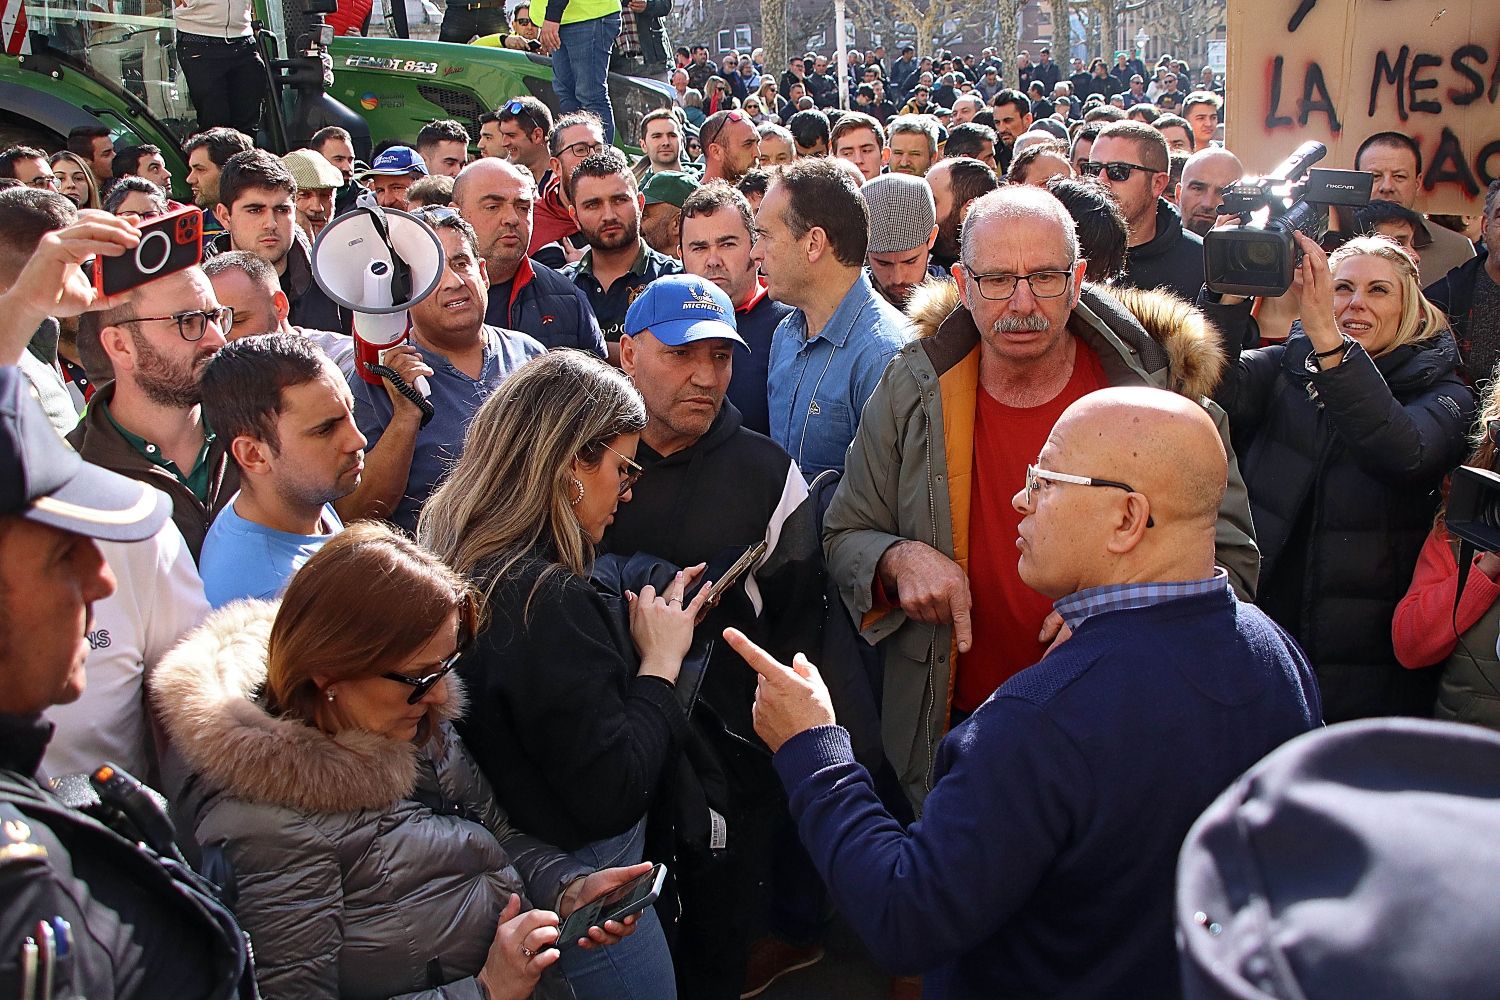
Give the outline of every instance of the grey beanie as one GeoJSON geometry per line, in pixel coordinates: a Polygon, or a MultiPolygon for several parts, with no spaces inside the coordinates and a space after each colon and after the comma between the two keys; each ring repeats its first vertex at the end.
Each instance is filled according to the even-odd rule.
{"type": "Polygon", "coordinates": [[[1179,859],[1176,912],[1185,1000],[1494,1000],[1500,990],[1500,735],[1477,726],[1417,719],[1380,719],[1339,724],[1297,737],[1256,764],[1205,811],[1188,834],[1179,859]]]}
{"type": "Polygon", "coordinates": [[[868,247],[869,253],[888,253],[912,250],[927,244],[937,220],[934,200],[930,187],[923,179],[908,174],[893,173],[879,175],[862,186],[860,192],[865,200],[869,219],[870,237],[868,247]]]}

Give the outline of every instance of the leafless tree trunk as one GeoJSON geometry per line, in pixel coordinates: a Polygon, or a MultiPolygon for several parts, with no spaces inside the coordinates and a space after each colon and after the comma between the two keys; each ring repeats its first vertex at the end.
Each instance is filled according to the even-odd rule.
{"type": "Polygon", "coordinates": [[[1069,64],[1071,44],[1071,5],[1070,0],[1051,0],[1050,6],[1053,24],[1051,43],[1053,60],[1066,68],[1069,64]]]}
{"type": "Polygon", "coordinates": [[[765,50],[764,64],[768,72],[778,75],[787,67],[787,47],[786,0],[761,0],[761,22],[762,44],[765,50]]]}

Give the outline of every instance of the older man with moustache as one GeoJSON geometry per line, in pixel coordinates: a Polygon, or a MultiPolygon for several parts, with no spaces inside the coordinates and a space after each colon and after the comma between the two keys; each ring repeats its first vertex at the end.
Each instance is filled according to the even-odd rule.
{"type": "MultiPolygon", "coordinates": [[[[1016,570],[1012,544],[1020,513],[1010,504],[1011,488],[1044,445],[1049,428],[1068,405],[1098,388],[1137,385],[1174,388],[1209,409],[1228,435],[1225,416],[1204,398],[1218,377],[1211,363],[1202,373],[1188,366],[1214,338],[1199,325],[1183,323],[1152,336],[1130,312],[1095,286],[1082,287],[1084,269],[1074,221],[1054,195],[1036,187],[1010,185],[976,201],[964,226],[961,262],[952,268],[956,286],[937,285],[912,303],[913,337],[892,362],[866,407],[839,487],[825,519],[825,550],[846,606],[869,642],[882,644],[885,663],[883,721],[886,753],[913,804],[919,807],[930,786],[938,740],[945,729],[975,711],[997,687],[1041,657],[1063,622],[1016,570]]],[[[1218,522],[1218,557],[1239,592],[1252,596],[1259,568],[1245,486],[1231,458],[1229,487],[1218,522]]]]}
{"type": "Polygon", "coordinates": [[[1321,705],[1311,667],[1292,639],[1259,610],[1238,600],[1215,560],[1216,526],[1229,472],[1223,442],[1209,414],[1189,399],[1155,388],[1131,386],[1086,394],[1064,410],[1022,476],[994,484],[1019,516],[1019,577],[1049,602],[1072,630],[1071,638],[992,693],[943,742],[923,817],[906,831],[886,811],[832,712],[828,690],[805,655],[786,666],[731,629],[724,635],[760,676],[754,714],[756,729],[771,748],[802,838],[842,912],[874,955],[894,972],[927,973],[924,996],[956,1000],[1017,996],[1058,996],[1079,999],[1181,996],[1172,920],[1175,864],[1181,841],[1203,808],[1245,769],[1277,746],[1320,725],[1321,705]]]}
{"type": "Polygon", "coordinates": [[[579,111],[563,115],[553,125],[547,136],[550,179],[539,182],[539,195],[534,208],[534,221],[528,254],[540,260],[545,255],[547,265],[557,268],[578,259],[567,239],[578,233],[578,226],[570,211],[572,195],[571,180],[573,171],[583,160],[603,150],[606,146],[603,122],[590,112],[579,111]],[[560,247],[550,247],[556,241],[560,247]]]}
{"type": "Polygon", "coordinates": [[[343,174],[322,155],[310,149],[298,149],[281,158],[296,184],[295,209],[297,223],[309,240],[315,240],[333,216],[335,194],[344,184],[343,174]]]}
{"type": "Polygon", "coordinates": [[[466,166],[455,181],[452,204],[476,232],[479,254],[485,263],[489,285],[485,323],[529,334],[548,348],[571,347],[605,357],[602,334],[584,293],[561,273],[526,256],[533,225],[533,214],[538,190],[530,172],[523,165],[487,156],[466,166]]]}

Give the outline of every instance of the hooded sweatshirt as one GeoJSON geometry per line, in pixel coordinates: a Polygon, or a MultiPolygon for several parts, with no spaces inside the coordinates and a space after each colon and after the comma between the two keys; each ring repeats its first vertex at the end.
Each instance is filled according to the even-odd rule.
{"type": "Polygon", "coordinates": [[[1196,302],[1205,277],[1203,242],[1197,234],[1183,229],[1180,214],[1170,202],[1158,197],[1156,211],[1156,233],[1149,242],[1129,248],[1125,275],[1119,280],[1118,284],[1142,289],[1165,288],[1189,302],[1196,302]]]}
{"type": "MultiPolygon", "coordinates": [[[[789,663],[796,652],[816,650],[823,616],[823,564],[815,516],[802,475],[786,453],[770,439],[743,427],[740,412],[727,399],[706,433],[688,447],[661,457],[642,440],[635,459],[647,470],[633,489],[632,501],[621,505],[600,549],[625,556],[644,551],[684,567],[705,561],[728,547],[768,542],[767,552],[739,586],[727,594],[710,620],[738,627],[789,663]]],[[[749,709],[754,699],[755,675],[733,665],[736,655],[720,644],[705,676],[702,694],[732,732],[754,741],[749,709]]]]}

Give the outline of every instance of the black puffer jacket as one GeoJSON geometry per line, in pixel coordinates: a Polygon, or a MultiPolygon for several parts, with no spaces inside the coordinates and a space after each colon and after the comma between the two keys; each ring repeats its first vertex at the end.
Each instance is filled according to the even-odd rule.
{"type": "Polygon", "coordinates": [[[1395,606],[1404,594],[1434,515],[1441,480],[1465,455],[1465,433],[1474,416],[1474,397],[1457,375],[1458,353],[1451,335],[1398,348],[1375,360],[1356,344],[1341,365],[1315,374],[1306,367],[1312,344],[1295,324],[1288,344],[1243,352],[1227,371],[1214,398],[1227,410],[1248,491],[1263,561],[1258,602],[1301,643],[1315,667],[1322,690],[1325,719],[1330,722],[1377,715],[1432,713],[1436,672],[1401,668],[1392,649],[1391,624],[1395,606]]]}

